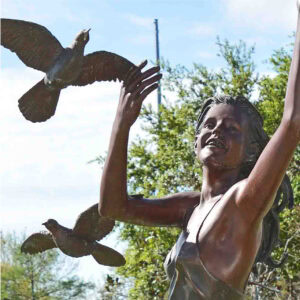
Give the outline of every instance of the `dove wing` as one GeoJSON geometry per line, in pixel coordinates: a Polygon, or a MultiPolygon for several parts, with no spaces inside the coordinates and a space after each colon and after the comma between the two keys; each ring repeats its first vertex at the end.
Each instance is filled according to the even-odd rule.
{"type": "Polygon", "coordinates": [[[50,249],[55,248],[57,247],[52,238],[52,234],[46,233],[41,232],[39,233],[35,233],[29,236],[23,243],[21,247],[21,252],[25,253],[34,254],[50,249]]]}
{"type": "Polygon", "coordinates": [[[38,24],[21,20],[7,19],[1,18],[1,45],[16,53],[18,57],[22,60],[25,65],[44,72],[47,72],[49,68],[62,51],[64,49],[59,42],[51,33],[47,28],[38,24]]]}
{"type": "Polygon", "coordinates": [[[94,248],[91,254],[94,258],[99,264],[109,266],[113,266],[115,267],[124,265],[126,263],[125,259],[122,254],[111,248],[97,243],[98,244],[94,244],[94,248]]]}
{"type": "Polygon", "coordinates": [[[91,84],[96,81],[117,81],[115,80],[123,81],[126,75],[130,68],[137,68],[134,64],[125,58],[116,54],[110,52],[102,51],[98,51],[84,56],[82,70],[77,80],[76,80],[71,84],[81,86],[91,84]]]}
{"type": "Polygon", "coordinates": [[[100,240],[113,230],[113,226],[114,228],[115,221],[105,217],[101,217],[98,212],[98,204],[95,204],[80,214],[75,223],[73,230],[73,234],[81,237],[87,240],[93,241],[100,240]]]}

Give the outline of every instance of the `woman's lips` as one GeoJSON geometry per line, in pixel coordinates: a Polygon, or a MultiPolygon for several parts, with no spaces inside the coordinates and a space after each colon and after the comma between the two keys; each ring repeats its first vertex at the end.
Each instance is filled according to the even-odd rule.
{"type": "Polygon", "coordinates": [[[225,144],[221,139],[217,138],[211,138],[206,141],[205,146],[214,147],[214,148],[218,148],[226,150],[226,148],[225,144]]]}

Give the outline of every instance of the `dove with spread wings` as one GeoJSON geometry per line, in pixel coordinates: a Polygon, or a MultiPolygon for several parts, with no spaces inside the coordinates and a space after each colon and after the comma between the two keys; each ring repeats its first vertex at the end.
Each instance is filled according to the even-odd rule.
{"type": "Polygon", "coordinates": [[[121,266],[125,264],[125,258],[120,253],[113,249],[96,242],[103,238],[112,231],[115,221],[109,218],[101,217],[98,212],[98,204],[95,204],[80,214],[75,223],[73,229],[67,228],[59,224],[56,220],[52,219],[47,220],[43,225],[48,229],[50,233],[44,232],[35,233],[29,236],[22,244],[21,249],[22,253],[34,254],[45,251],[49,249],[58,248],[65,254],[72,257],[80,257],[88,255],[92,255],[95,260],[100,264],[110,266],[121,266]]]}
{"type": "Polygon", "coordinates": [[[1,18],[1,45],[15,53],[22,61],[27,66],[41,71],[45,73],[44,78],[35,85],[22,96],[19,100],[19,108],[25,118],[33,122],[44,122],[55,114],[56,107],[58,102],[61,90],[69,85],[78,86],[82,86],[93,83],[96,81],[123,81],[130,68],[137,68],[133,63],[123,57],[113,53],[105,51],[97,51],[84,56],[84,49],[89,40],[89,30],[82,30],[76,37],[70,47],[64,48],[56,38],[47,28],[36,23],[20,20],[1,18]]]}

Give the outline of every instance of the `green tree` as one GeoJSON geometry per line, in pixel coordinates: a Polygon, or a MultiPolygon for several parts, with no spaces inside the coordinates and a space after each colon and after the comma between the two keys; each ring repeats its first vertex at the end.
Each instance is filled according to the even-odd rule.
{"type": "MultiPolygon", "coordinates": [[[[288,173],[292,183],[294,194],[295,209],[291,210],[286,209],[280,216],[281,230],[281,243],[278,248],[274,251],[274,257],[279,258],[283,252],[288,251],[288,256],[284,266],[273,270],[270,270],[264,266],[261,266],[258,281],[265,286],[271,286],[280,292],[275,293],[281,299],[285,299],[289,296],[295,299],[300,293],[300,259],[299,255],[300,243],[300,153],[300,146],[298,145],[288,170],[288,173]]],[[[278,126],[279,126],[283,112],[286,89],[291,58],[291,51],[282,48],[274,52],[269,60],[269,64],[276,75],[272,77],[268,76],[263,76],[259,82],[259,87],[260,95],[256,105],[260,112],[264,118],[264,128],[268,135],[272,136],[278,126]]],[[[274,297],[274,291],[266,288],[260,288],[259,293],[263,299],[274,297]]]]}
{"type": "Polygon", "coordinates": [[[82,280],[77,276],[73,274],[77,267],[77,264],[66,260],[64,256],[59,254],[58,250],[49,250],[39,254],[33,255],[25,254],[21,253],[20,248],[22,241],[26,238],[14,234],[8,233],[4,235],[1,233],[1,299],[18,300],[41,300],[85,299],[88,295],[88,293],[94,291],[95,285],[91,282],[86,282],[82,280]]]}
{"type": "MultiPolygon", "coordinates": [[[[254,52],[254,47],[249,48],[241,41],[235,45],[230,45],[228,41],[222,42],[218,39],[220,50],[219,55],[225,59],[226,66],[217,72],[211,71],[201,64],[194,64],[191,70],[181,66],[172,67],[165,61],[164,66],[165,78],[163,87],[177,95],[177,101],[171,104],[166,98],[158,114],[149,106],[145,107],[141,116],[144,121],[145,137],[136,139],[129,148],[128,176],[130,192],[143,194],[147,197],[160,196],[185,190],[201,190],[201,167],[194,154],[194,128],[197,116],[197,112],[204,100],[218,92],[236,95],[243,93],[249,97],[258,79],[258,75],[254,73],[254,64],[251,59],[254,52]]],[[[179,230],[174,228],[150,228],[126,224],[122,226],[121,237],[129,243],[126,254],[127,264],[118,270],[118,273],[129,278],[134,278],[135,286],[130,292],[130,299],[163,299],[169,284],[162,266],[164,259],[177,238],[179,230]]]]}
{"type": "MultiPolygon", "coordinates": [[[[284,50],[275,51],[270,60],[276,74],[274,77],[266,76],[259,77],[255,70],[255,66],[252,58],[254,53],[254,47],[248,48],[242,40],[236,44],[231,44],[227,41],[222,42],[218,38],[219,56],[225,60],[225,67],[218,71],[212,71],[200,64],[194,64],[190,70],[182,66],[171,67],[168,62],[163,62],[164,76],[163,89],[176,95],[177,100],[171,103],[165,98],[158,114],[150,105],[144,107],[141,116],[143,122],[143,136],[136,138],[129,148],[128,165],[129,194],[142,194],[146,197],[157,197],[171,193],[187,190],[201,190],[201,168],[194,155],[194,128],[198,111],[204,100],[217,93],[224,93],[232,95],[243,95],[253,100],[265,119],[265,128],[270,136],[280,123],[283,107],[283,102],[291,57],[290,53],[284,50]],[[258,91],[260,99],[252,99],[258,91]]],[[[179,232],[176,228],[145,227],[128,224],[120,224],[120,237],[128,243],[126,254],[127,264],[117,270],[118,275],[135,284],[129,293],[129,299],[164,299],[169,283],[163,269],[163,261],[176,240],[179,232]]],[[[282,268],[272,271],[262,266],[261,271],[249,287],[247,294],[270,299],[276,296],[284,300],[287,294],[293,296],[299,284],[299,259],[296,250],[300,248],[299,233],[300,220],[299,216],[299,148],[298,148],[291,166],[289,172],[293,179],[296,207],[293,211],[285,210],[281,217],[281,233],[282,243],[274,253],[275,258],[288,248],[289,254],[286,265],[282,268]]]]}
{"type": "Polygon", "coordinates": [[[123,281],[117,276],[107,274],[106,277],[105,284],[101,286],[98,293],[99,297],[99,299],[104,300],[124,300],[128,299],[128,291],[130,287],[130,283],[128,281],[126,282],[123,281]]]}

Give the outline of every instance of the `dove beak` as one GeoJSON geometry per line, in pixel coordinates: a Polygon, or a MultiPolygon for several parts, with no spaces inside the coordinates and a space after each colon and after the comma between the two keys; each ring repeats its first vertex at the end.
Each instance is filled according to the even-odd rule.
{"type": "Polygon", "coordinates": [[[89,29],[84,31],[84,40],[87,41],[88,41],[89,37],[89,32],[91,29],[92,28],[89,29]]]}
{"type": "Polygon", "coordinates": [[[91,28],[87,30],[84,31],[84,34],[86,38],[89,34],[90,29],[91,30],[91,28]]]}

